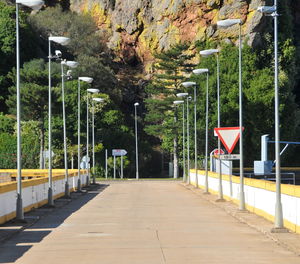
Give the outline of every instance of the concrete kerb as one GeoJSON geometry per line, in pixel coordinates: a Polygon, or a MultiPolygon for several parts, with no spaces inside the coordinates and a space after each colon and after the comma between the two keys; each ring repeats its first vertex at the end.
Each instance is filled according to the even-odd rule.
{"type": "Polygon", "coordinates": [[[300,256],[300,236],[297,234],[290,231],[283,233],[273,233],[272,231],[274,224],[266,219],[248,211],[239,211],[236,205],[229,201],[225,201],[224,203],[220,203],[216,202],[216,195],[211,194],[209,195],[205,194],[203,190],[198,188],[198,189],[191,185],[184,183],[179,184],[194,193],[215,206],[223,210],[230,215],[236,219],[240,222],[247,225],[251,228],[256,230],[260,232],[273,241],[282,247],[292,252],[298,256],[300,256]]]}

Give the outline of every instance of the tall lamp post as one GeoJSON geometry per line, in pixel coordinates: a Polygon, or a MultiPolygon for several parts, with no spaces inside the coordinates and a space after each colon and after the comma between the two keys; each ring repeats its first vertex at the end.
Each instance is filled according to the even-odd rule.
{"type": "MultiPolygon", "coordinates": [[[[188,95],[190,94],[186,93],[178,93],[175,95],[179,98],[186,98],[186,105],[187,109],[186,114],[187,118],[186,122],[187,138],[187,168],[183,170],[187,171],[186,178],[184,174],[184,181],[186,181],[186,183],[190,184],[190,152],[189,135],[189,104],[188,102],[190,97],[188,95]]],[[[185,162],[185,156],[184,157],[184,164],[185,162]]],[[[185,168],[185,163],[184,166],[185,168]]],[[[185,154],[185,150],[184,153],[185,154]]]]}
{"type": "Polygon", "coordinates": [[[197,84],[194,82],[183,82],[182,85],[186,88],[193,87],[194,89],[194,153],[195,157],[194,158],[195,168],[196,174],[195,172],[196,178],[196,187],[198,187],[198,174],[197,167],[198,163],[197,158],[198,155],[197,150],[197,90],[197,84]]]}
{"type": "Polygon", "coordinates": [[[135,135],[136,151],[136,179],[139,179],[139,169],[138,154],[138,142],[137,127],[137,106],[139,106],[139,103],[135,103],[134,105],[135,111],[135,135]]]}
{"type": "Polygon", "coordinates": [[[278,75],[278,21],[277,4],[277,0],[274,0],[274,6],[262,6],[258,7],[258,11],[268,15],[272,16],[274,20],[274,51],[275,63],[274,76],[275,98],[275,147],[276,169],[276,193],[275,216],[275,229],[284,229],[283,218],[282,206],[281,199],[281,176],[280,161],[281,163],[280,156],[280,130],[279,107],[279,98],[278,75]]]}
{"type": "MultiPolygon", "coordinates": [[[[62,99],[63,119],[63,131],[64,151],[64,156],[65,176],[65,196],[68,197],[70,196],[69,187],[69,180],[68,169],[67,150],[67,146],[66,137],[67,139],[66,132],[66,122],[65,105],[64,86],[64,80],[65,76],[64,71],[64,65],[71,68],[75,68],[78,66],[78,62],[73,61],[69,61],[63,60],[61,63],[61,67],[62,87],[62,99]]],[[[70,77],[70,73],[68,70],[67,77],[70,77]]]]}
{"type": "Polygon", "coordinates": [[[103,103],[105,100],[102,98],[93,98],[92,101],[92,108],[93,106],[92,115],[92,139],[93,155],[93,184],[96,184],[95,173],[95,131],[94,127],[95,127],[94,123],[95,117],[95,109],[94,102],[103,103]]]}
{"type": "Polygon", "coordinates": [[[93,82],[93,78],[89,77],[79,77],[78,80],[78,175],[77,190],[80,191],[81,191],[81,179],[80,166],[81,156],[80,139],[80,134],[81,130],[80,129],[80,123],[81,119],[80,115],[81,111],[80,105],[81,103],[81,86],[80,88],[81,81],[91,84],[93,82]]]}
{"type": "Polygon", "coordinates": [[[205,193],[207,193],[209,192],[208,179],[208,115],[209,99],[208,101],[209,95],[209,89],[208,91],[209,85],[209,70],[207,69],[196,69],[192,71],[194,72],[193,73],[197,75],[205,74],[206,73],[206,113],[206,119],[205,117],[206,122],[206,126],[205,141],[205,193]]]}
{"type": "Polygon", "coordinates": [[[222,20],[217,22],[218,27],[225,28],[231,27],[231,26],[235,25],[239,25],[239,117],[240,137],[239,141],[240,155],[240,192],[239,196],[240,200],[239,205],[239,210],[245,210],[245,205],[244,184],[244,176],[243,155],[243,111],[242,98],[243,94],[242,85],[242,38],[241,34],[242,30],[242,23],[241,19],[225,19],[227,20],[222,20]]]}
{"type": "Polygon", "coordinates": [[[48,152],[49,156],[48,161],[49,165],[48,170],[48,186],[49,184],[48,193],[48,205],[50,206],[54,206],[53,193],[52,168],[52,98],[51,91],[52,93],[51,82],[51,60],[54,59],[58,59],[62,56],[60,51],[55,51],[55,55],[52,55],[51,48],[51,42],[54,42],[63,46],[69,44],[70,40],[70,39],[66,37],[56,36],[51,36],[49,37],[48,38],[48,46],[49,50],[48,57],[48,79],[49,77],[48,84],[49,88],[48,89],[48,152]]]}
{"type": "MultiPolygon", "coordinates": [[[[186,168],[185,150],[186,141],[185,138],[185,106],[183,103],[183,182],[185,182],[187,181],[186,172],[187,171],[186,168]]],[[[176,96],[180,98],[184,98],[188,96],[188,93],[177,93],[176,96]]]]}
{"type": "MultiPolygon", "coordinates": [[[[217,99],[218,111],[217,109],[218,115],[218,128],[220,128],[221,119],[220,114],[220,76],[219,57],[219,50],[217,49],[207,49],[209,50],[204,50],[200,51],[200,55],[204,57],[207,57],[216,54],[217,60],[217,99]]],[[[220,157],[219,159],[219,194],[217,202],[218,201],[222,201],[224,200],[223,196],[222,177],[222,165],[220,157]]],[[[218,151],[220,155],[221,147],[221,143],[219,137],[218,140],[218,151]]]]}
{"type": "Polygon", "coordinates": [[[21,146],[21,110],[20,87],[20,58],[19,23],[19,5],[23,5],[32,9],[36,10],[40,9],[45,2],[41,0],[16,0],[16,90],[17,96],[16,94],[17,100],[17,180],[17,189],[16,212],[16,219],[20,220],[24,220],[24,215],[22,197],[22,167],[21,146]]]}
{"type": "Polygon", "coordinates": [[[185,118],[184,117],[185,113],[184,108],[185,110],[184,104],[184,100],[175,100],[177,101],[173,101],[174,106],[175,105],[178,105],[182,104],[183,108],[182,108],[183,124],[182,133],[183,143],[183,181],[185,181],[185,146],[184,148],[185,144],[185,120],[184,122],[185,118]]]}
{"type": "Polygon", "coordinates": [[[87,145],[86,149],[87,153],[86,155],[87,171],[87,185],[89,185],[90,177],[89,160],[89,93],[90,93],[94,94],[99,93],[99,89],[90,88],[88,89],[87,90],[87,138],[86,136],[87,141],[87,145]]]}

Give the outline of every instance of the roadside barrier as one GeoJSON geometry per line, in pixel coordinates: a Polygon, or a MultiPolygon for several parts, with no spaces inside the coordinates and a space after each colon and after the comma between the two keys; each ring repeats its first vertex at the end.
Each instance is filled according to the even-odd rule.
{"type": "MultiPolygon", "coordinates": [[[[246,209],[271,221],[274,222],[276,195],[276,186],[275,182],[265,180],[246,178],[244,178],[244,186],[246,209]]],[[[281,184],[282,206],[283,210],[284,226],[294,232],[300,233],[300,186],[285,184],[281,184]]],[[[222,175],[222,183],[224,199],[239,204],[240,178],[238,176],[222,175]]],[[[219,173],[209,172],[208,182],[209,184],[209,192],[213,194],[218,194],[219,179],[218,181],[219,173]]],[[[205,171],[201,170],[198,170],[198,187],[204,189],[205,183],[205,171]]],[[[196,175],[195,170],[190,170],[191,184],[196,186],[196,175]]]]}
{"type": "MultiPolygon", "coordinates": [[[[22,180],[22,191],[23,207],[25,213],[35,208],[37,208],[47,204],[48,200],[48,170],[24,170],[22,173],[22,178],[29,178],[31,179],[22,180]]],[[[0,224],[4,223],[16,217],[16,212],[17,182],[13,181],[8,183],[0,183],[0,224]]],[[[53,182],[53,198],[56,199],[64,196],[65,192],[65,179],[64,170],[53,170],[52,176],[53,182]]],[[[77,186],[78,174],[78,170],[77,169],[73,170],[69,170],[69,180],[70,192],[75,191],[77,186]]],[[[86,185],[87,173],[84,169],[81,172],[82,187],[86,185]]],[[[12,176],[16,174],[16,170],[0,170],[0,174],[4,172],[12,174],[12,176]]]]}

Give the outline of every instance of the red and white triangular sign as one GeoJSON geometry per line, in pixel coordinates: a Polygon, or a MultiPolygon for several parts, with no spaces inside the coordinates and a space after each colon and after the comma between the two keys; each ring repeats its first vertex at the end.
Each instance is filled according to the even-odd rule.
{"type": "MultiPolygon", "coordinates": [[[[215,128],[214,130],[217,135],[221,141],[228,152],[230,154],[231,154],[238,141],[240,137],[240,127],[223,127],[221,128],[215,128]]],[[[244,128],[243,129],[244,131],[244,128]]]]}

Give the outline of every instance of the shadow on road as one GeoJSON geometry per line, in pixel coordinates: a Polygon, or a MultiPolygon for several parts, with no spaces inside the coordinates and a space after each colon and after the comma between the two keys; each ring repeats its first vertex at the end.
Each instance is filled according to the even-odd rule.
{"type": "Polygon", "coordinates": [[[55,207],[53,208],[42,207],[25,214],[25,218],[27,222],[25,225],[17,224],[12,221],[0,226],[0,263],[14,263],[32,247],[36,243],[40,242],[56,228],[60,226],[67,218],[102,192],[110,185],[106,184],[90,185],[86,192],[80,193],[71,193],[71,199],[66,199],[62,198],[55,201],[55,207]]]}

